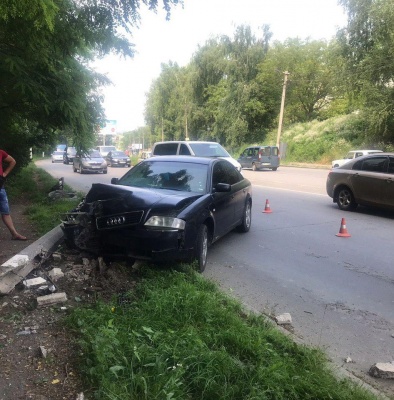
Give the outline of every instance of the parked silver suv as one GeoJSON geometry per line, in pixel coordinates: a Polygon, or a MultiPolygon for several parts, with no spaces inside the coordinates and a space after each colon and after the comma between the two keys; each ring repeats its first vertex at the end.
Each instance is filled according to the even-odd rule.
{"type": "Polygon", "coordinates": [[[186,155],[206,157],[216,157],[225,159],[231,163],[239,171],[241,171],[241,166],[238,161],[231,157],[229,153],[217,142],[197,141],[165,141],[155,143],[152,150],[152,156],[173,155],[186,155]]]}

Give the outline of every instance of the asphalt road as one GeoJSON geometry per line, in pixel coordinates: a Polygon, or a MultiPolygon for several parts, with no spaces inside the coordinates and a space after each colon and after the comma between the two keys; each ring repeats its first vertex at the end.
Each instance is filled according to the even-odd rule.
{"type": "MultiPolygon", "coordinates": [[[[249,309],[275,316],[288,311],[292,317],[294,334],[309,345],[323,348],[333,361],[372,384],[378,383],[367,375],[369,368],[377,362],[389,362],[394,360],[394,287],[393,242],[392,238],[394,214],[360,207],[358,211],[347,213],[339,210],[325,192],[325,182],[328,170],[300,168],[281,167],[275,172],[266,170],[254,172],[244,169],[243,174],[253,182],[253,199],[252,228],[248,234],[231,233],[210,247],[205,276],[218,282],[223,290],[240,299],[249,309]],[[335,236],[340,230],[342,218],[346,220],[347,229],[352,237],[344,238],[335,236]],[[272,213],[263,213],[268,198],[272,213]],[[343,362],[348,356],[352,363],[343,362]]],[[[110,182],[111,177],[124,175],[126,168],[109,168],[108,175],[86,175],[74,174],[70,166],[42,161],[37,164],[56,177],[64,176],[66,183],[78,190],[87,191],[93,181],[110,182]]],[[[394,396],[394,390],[392,382],[379,380],[378,386],[394,396]]]]}

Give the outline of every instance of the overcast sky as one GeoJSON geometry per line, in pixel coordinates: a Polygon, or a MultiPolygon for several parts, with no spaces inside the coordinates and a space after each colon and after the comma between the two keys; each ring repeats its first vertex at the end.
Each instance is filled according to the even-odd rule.
{"type": "Polygon", "coordinates": [[[125,60],[116,56],[110,56],[94,65],[99,72],[106,73],[114,84],[104,89],[106,117],[110,120],[117,120],[116,129],[118,133],[132,130],[144,125],[144,109],[147,93],[153,80],[160,75],[161,63],[176,62],[181,66],[187,65],[198,46],[202,45],[211,37],[223,34],[233,36],[236,25],[250,25],[255,36],[261,36],[260,26],[268,24],[273,35],[272,40],[282,41],[290,37],[321,39],[331,39],[335,34],[337,29],[345,25],[346,17],[336,0],[184,0],[184,8],[177,6],[172,10],[170,21],[166,21],[164,12],[155,13],[142,8],[140,28],[134,30],[132,42],[135,44],[137,52],[133,60],[125,60]]]}

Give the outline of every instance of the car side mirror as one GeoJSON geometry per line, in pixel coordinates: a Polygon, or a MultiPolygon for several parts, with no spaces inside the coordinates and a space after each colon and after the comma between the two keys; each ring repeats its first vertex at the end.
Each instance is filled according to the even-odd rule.
{"type": "Polygon", "coordinates": [[[120,178],[112,178],[111,180],[111,184],[117,184],[119,179],[120,178]]]}
{"type": "Polygon", "coordinates": [[[214,188],[216,192],[230,192],[231,190],[231,185],[226,183],[217,183],[214,188]]]}

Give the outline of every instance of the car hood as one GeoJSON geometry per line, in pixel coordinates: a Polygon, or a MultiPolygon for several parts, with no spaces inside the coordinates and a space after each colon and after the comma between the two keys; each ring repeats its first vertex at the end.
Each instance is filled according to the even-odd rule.
{"type": "Polygon", "coordinates": [[[99,207],[93,207],[102,215],[116,214],[128,211],[141,210],[155,210],[155,212],[166,212],[171,211],[176,215],[201,196],[200,194],[161,189],[150,189],[109,184],[95,183],[92,186],[85,199],[85,203],[88,205],[94,204],[99,207]]]}

